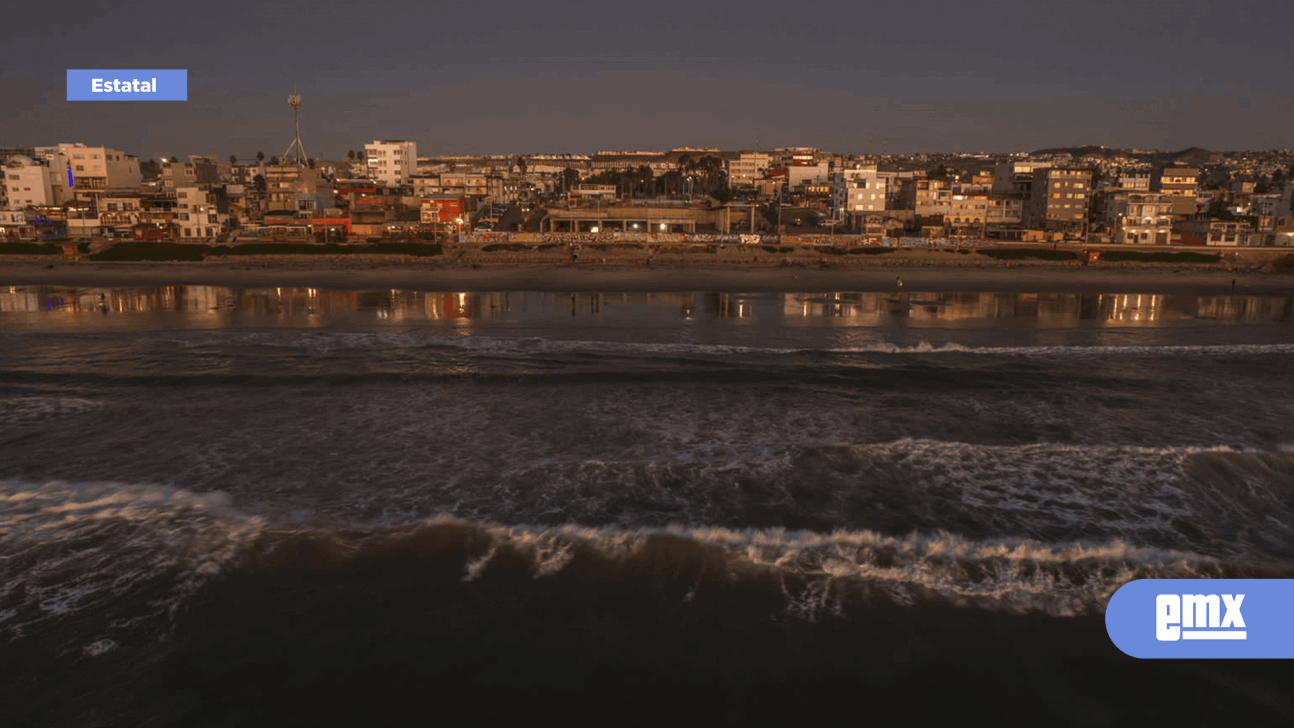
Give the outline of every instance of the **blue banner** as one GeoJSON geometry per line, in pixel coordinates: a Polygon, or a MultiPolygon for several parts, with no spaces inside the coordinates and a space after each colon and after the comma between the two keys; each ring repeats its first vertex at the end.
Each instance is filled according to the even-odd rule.
{"type": "Polygon", "coordinates": [[[1106,611],[1107,633],[1117,648],[1132,657],[1156,659],[1239,658],[1294,659],[1294,579],[1144,579],[1126,583],[1112,596],[1106,611]]]}
{"type": "Polygon", "coordinates": [[[67,91],[66,96],[68,101],[187,101],[187,69],[67,69],[66,74],[67,91]]]}

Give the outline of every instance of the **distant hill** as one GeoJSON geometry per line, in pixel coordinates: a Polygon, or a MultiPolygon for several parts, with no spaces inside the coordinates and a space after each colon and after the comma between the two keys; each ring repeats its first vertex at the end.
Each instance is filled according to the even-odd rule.
{"type": "Polygon", "coordinates": [[[1067,153],[1075,157],[1090,156],[1100,156],[1104,157],[1125,156],[1131,154],[1127,150],[1123,150],[1096,145],[1086,145],[1082,146],[1050,148],[1038,150],[1031,154],[1036,155],[1050,155],[1067,153]]]}
{"type": "Polygon", "coordinates": [[[1168,161],[1186,165],[1195,166],[1216,163],[1221,161],[1222,155],[1208,150],[1197,147],[1193,147],[1174,153],[1164,153],[1171,158],[1168,161]]]}
{"type": "Polygon", "coordinates": [[[1118,157],[1134,157],[1158,165],[1180,164],[1190,166],[1200,166],[1219,163],[1223,158],[1221,154],[1198,147],[1192,147],[1178,151],[1135,152],[1131,150],[1094,145],[1048,148],[1035,151],[1033,155],[1050,155],[1067,153],[1075,157],[1094,156],[1107,158],[1118,157]]]}

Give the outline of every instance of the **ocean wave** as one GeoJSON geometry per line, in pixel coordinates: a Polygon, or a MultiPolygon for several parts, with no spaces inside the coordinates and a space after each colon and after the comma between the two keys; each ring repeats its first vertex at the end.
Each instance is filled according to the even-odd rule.
{"type": "MultiPolygon", "coordinates": [[[[488,354],[561,354],[565,353],[631,355],[753,355],[856,354],[1028,356],[1041,357],[1146,355],[1207,356],[1294,354],[1294,344],[1226,344],[970,346],[956,342],[922,340],[915,343],[876,341],[847,346],[767,346],[740,344],[663,341],[656,342],[552,338],[541,336],[496,336],[464,333],[452,335],[393,332],[268,331],[170,331],[161,336],[154,332],[100,334],[67,338],[70,343],[93,341],[97,347],[106,341],[184,350],[216,346],[245,346],[275,349],[301,349],[317,355],[353,351],[441,349],[488,354]]],[[[43,333],[24,333],[10,335],[60,340],[60,336],[43,333]]]]}
{"type": "Polygon", "coordinates": [[[485,524],[440,517],[404,531],[350,537],[322,531],[266,534],[248,556],[247,566],[257,568],[324,568],[413,557],[435,561],[454,556],[462,582],[514,577],[521,568],[533,579],[628,580],[650,585],[684,603],[707,596],[710,590],[738,586],[782,594],[782,617],[812,621],[872,607],[958,606],[1019,614],[1032,613],[1069,617],[1102,613],[1111,594],[1128,581],[1144,578],[1223,578],[1264,572],[1256,568],[1222,562],[1193,553],[1138,547],[1119,540],[1095,543],[1050,544],[1028,539],[973,540],[946,533],[891,536],[865,530],[825,533],[776,529],[670,528],[629,530],[568,525],[549,528],[485,524]]]}
{"type": "MultiPolygon", "coordinates": [[[[144,630],[153,638],[163,638],[177,610],[205,583],[232,562],[246,542],[263,527],[263,518],[245,516],[228,507],[228,496],[218,493],[198,494],[170,487],[131,484],[54,482],[39,484],[0,480],[0,540],[4,545],[4,557],[0,561],[0,641],[7,642],[55,626],[68,635],[67,649],[112,643],[111,635],[124,629],[144,630]]],[[[95,655],[107,651],[93,647],[95,655]]]]}
{"type": "Polygon", "coordinates": [[[50,395],[52,396],[27,396],[0,398],[0,426],[12,425],[50,418],[82,413],[103,407],[102,402],[86,398],[50,395]]]}

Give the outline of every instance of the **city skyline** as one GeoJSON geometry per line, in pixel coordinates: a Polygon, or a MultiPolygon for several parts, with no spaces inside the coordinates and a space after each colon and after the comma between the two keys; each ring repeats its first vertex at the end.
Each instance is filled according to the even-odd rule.
{"type": "Polygon", "coordinates": [[[768,2],[702,9],[671,2],[653,4],[652,13],[581,3],[559,13],[511,2],[466,7],[371,3],[361,9],[330,1],[274,7],[235,2],[225,6],[232,23],[154,2],[127,18],[98,6],[51,24],[38,6],[14,9],[17,27],[40,28],[8,42],[12,62],[0,71],[0,90],[12,100],[0,113],[8,146],[81,139],[133,152],[143,159],[199,154],[280,155],[293,139],[288,93],[302,94],[302,138],[313,156],[336,159],[376,138],[410,138],[429,154],[531,154],[702,146],[737,149],[811,146],[843,153],[1011,152],[1089,144],[1121,148],[1174,150],[1197,146],[1217,151],[1288,148],[1294,112],[1283,63],[1284,33],[1294,9],[1274,2],[1231,2],[1223,12],[1206,2],[1046,7],[1009,0],[988,5],[928,4],[919,9],[864,8],[841,3],[815,3],[790,13],[768,2]],[[64,100],[64,68],[186,68],[190,74],[188,102],[68,102],[64,100]]]}

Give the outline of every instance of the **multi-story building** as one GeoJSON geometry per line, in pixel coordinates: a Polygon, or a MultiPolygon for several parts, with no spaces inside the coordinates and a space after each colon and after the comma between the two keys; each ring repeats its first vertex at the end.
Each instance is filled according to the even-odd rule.
{"type": "Polygon", "coordinates": [[[1179,221],[1174,226],[1174,231],[1178,233],[1181,243],[1187,245],[1236,246],[1245,244],[1247,236],[1254,231],[1249,222],[1214,220],[1179,221]]]}
{"type": "Polygon", "coordinates": [[[67,189],[62,171],[23,156],[12,156],[6,164],[4,170],[4,181],[6,204],[9,209],[21,209],[32,206],[42,206],[62,204],[67,198],[67,189]]]}
{"type": "Polygon", "coordinates": [[[292,165],[272,165],[266,167],[266,212],[276,211],[307,212],[312,214],[332,206],[333,186],[324,179],[321,171],[307,167],[292,165]]]}
{"type": "Polygon", "coordinates": [[[917,179],[915,183],[915,202],[914,209],[917,223],[924,228],[942,228],[947,232],[970,232],[976,229],[982,230],[987,221],[989,206],[989,194],[976,188],[959,186],[955,187],[940,179],[917,179]]]}
{"type": "Polygon", "coordinates": [[[1073,232],[1084,230],[1090,201],[1092,170],[1071,168],[1041,168],[1033,170],[1033,183],[1024,211],[1024,226],[1033,229],[1073,232]]]}
{"type": "Polygon", "coordinates": [[[829,162],[823,161],[812,164],[798,164],[787,167],[787,183],[788,189],[794,189],[807,183],[820,182],[830,183],[830,167],[829,162]]]}
{"type": "Polygon", "coordinates": [[[1019,226],[1022,222],[1026,196],[1019,194],[1004,194],[993,193],[988,195],[985,224],[989,226],[1002,227],[1010,227],[1019,226]]]}
{"type": "Polygon", "coordinates": [[[997,165],[994,169],[992,191],[1001,194],[1012,194],[1028,196],[1031,192],[1036,170],[1052,167],[1052,162],[1038,161],[1014,161],[997,165]]]}
{"type": "Polygon", "coordinates": [[[765,176],[770,166],[771,158],[769,154],[743,152],[736,158],[728,161],[728,178],[729,186],[733,188],[746,188],[753,187],[755,182],[765,176]]]}
{"type": "Polygon", "coordinates": [[[1284,214],[1289,212],[1288,203],[1280,193],[1254,194],[1250,199],[1250,207],[1252,214],[1262,216],[1272,216],[1284,214]]]}
{"type": "Polygon", "coordinates": [[[877,174],[875,163],[869,166],[845,169],[833,175],[833,204],[840,219],[847,220],[861,212],[885,212],[886,186],[886,178],[877,174]]]}
{"type": "Polygon", "coordinates": [[[137,194],[129,196],[110,196],[106,195],[97,200],[96,207],[100,227],[105,232],[110,232],[122,236],[127,236],[133,226],[140,222],[141,204],[141,197],[137,194]]]}
{"type": "Polygon", "coordinates": [[[795,166],[811,166],[817,164],[818,149],[810,147],[789,147],[775,149],[772,154],[772,166],[783,169],[795,166]]]}
{"type": "Polygon", "coordinates": [[[485,197],[488,192],[488,183],[486,174],[479,172],[445,172],[440,175],[441,187],[441,193],[480,198],[485,197]]]}
{"type": "Polygon", "coordinates": [[[376,140],[365,146],[369,174],[375,179],[392,186],[399,185],[417,172],[417,155],[415,142],[402,140],[376,140]]]}
{"type": "Polygon", "coordinates": [[[213,240],[223,233],[226,222],[226,215],[220,213],[217,204],[216,195],[211,191],[196,187],[180,187],[175,190],[178,210],[178,223],[183,241],[213,240]]]}
{"type": "Polygon", "coordinates": [[[407,182],[411,187],[412,194],[416,197],[423,198],[433,195],[441,194],[442,190],[441,178],[439,174],[430,173],[432,174],[417,174],[407,180],[407,182]]]}
{"type": "Polygon", "coordinates": [[[36,148],[37,156],[45,158],[54,169],[60,164],[67,164],[69,186],[76,197],[82,200],[94,200],[110,189],[137,189],[142,181],[138,159],[133,155],[102,146],[89,147],[82,143],[62,143],[55,146],[36,148]]]}
{"type": "Polygon", "coordinates": [[[420,201],[420,215],[419,219],[421,227],[430,231],[439,232],[452,230],[457,231],[461,230],[463,226],[469,223],[469,214],[467,210],[467,202],[464,197],[453,195],[432,195],[420,201]]]}
{"type": "Polygon", "coordinates": [[[1121,175],[1118,180],[1118,188],[1123,190],[1147,192],[1151,191],[1151,175],[1149,171],[1131,171],[1121,175]]]}
{"type": "Polygon", "coordinates": [[[161,163],[161,179],[163,188],[170,191],[183,187],[206,187],[219,183],[219,177],[215,157],[196,155],[190,155],[189,161],[184,163],[167,161],[161,163]]]}
{"type": "Polygon", "coordinates": [[[913,183],[913,208],[917,218],[941,218],[946,210],[945,200],[951,195],[951,191],[945,181],[940,179],[915,179],[913,183]]]}
{"type": "Polygon", "coordinates": [[[12,210],[0,209],[0,241],[25,240],[34,237],[34,232],[25,212],[21,210],[12,210]]]}
{"type": "Polygon", "coordinates": [[[1164,245],[1171,241],[1173,226],[1173,197],[1167,194],[1138,191],[1118,191],[1110,195],[1105,206],[1104,218],[1114,243],[1164,245]]]}
{"type": "Polygon", "coordinates": [[[1196,215],[1198,211],[1197,198],[1198,177],[1200,172],[1198,168],[1175,166],[1156,168],[1151,175],[1151,190],[1171,195],[1173,199],[1173,214],[1180,217],[1188,217],[1196,215]]]}

